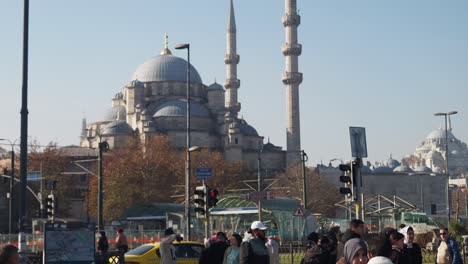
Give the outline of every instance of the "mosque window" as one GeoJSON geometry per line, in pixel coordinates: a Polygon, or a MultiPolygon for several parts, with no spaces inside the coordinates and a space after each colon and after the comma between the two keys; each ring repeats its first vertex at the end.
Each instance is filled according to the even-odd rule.
{"type": "Polygon", "coordinates": [[[235,144],[238,144],[238,138],[235,138],[235,144]]]}

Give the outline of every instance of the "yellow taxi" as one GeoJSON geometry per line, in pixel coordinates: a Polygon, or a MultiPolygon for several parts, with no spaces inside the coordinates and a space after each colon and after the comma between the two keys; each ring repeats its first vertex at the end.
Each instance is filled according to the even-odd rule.
{"type": "MultiPolygon", "coordinates": [[[[159,242],[142,245],[136,248],[125,253],[125,264],[159,264],[161,255],[159,250],[160,246],[159,242]]],[[[184,264],[198,264],[199,258],[204,247],[203,243],[197,242],[188,241],[184,241],[178,242],[174,241],[175,251],[177,258],[177,263],[184,264]]]]}

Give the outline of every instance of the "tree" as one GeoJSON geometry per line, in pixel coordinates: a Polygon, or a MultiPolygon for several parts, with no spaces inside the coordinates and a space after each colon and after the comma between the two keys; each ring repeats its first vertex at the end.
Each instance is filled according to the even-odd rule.
{"type": "MultiPolygon", "coordinates": [[[[338,188],[324,178],[320,176],[314,168],[310,168],[306,167],[306,178],[308,202],[306,208],[315,213],[320,213],[329,217],[334,217],[336,208],[334,204],[340,201],[341,197],[339,194],[338,188]]],[[[280,186],[289,187],[288,189],[284,189],[278,192],[278,196],[282,195],[302,200],[303,188],[302,166],[299,163],[299,165],[288,168],[285,172],[278,175],[279,183],[280,186]]]]}
{"type": "MultiPolygon", "coordinates": [[[[183,180],[182,176],[184,167],[183,162],[176,152],[170,145],[167,137],[160,136],[148,137],[143,144],[138,138],[133,138],[122,148],[110,150],[103,158],[104,174],[104,201],[103,208],[105,219],[118,219],[124,211],[136,203],[151,202],[170,202],[172,185],[177,184],[182,184],[183,180]]],[[[97,176],[90,181],[91,188],[89,197],[90,211],[92,215],[96,215],[97,191],[97,176]]]]}
{"type": "MultiPolygon", "coordinates": [[[[28,182],[28,185],[32,186],[37,192],[40,191],[40,186],[42,183],[42,193],[43,201],[49,192],[46,187],[48,182],[56,182],[57,189],[53,191],[57,201],[56,215],[60,217],[66,217],[70,216],[69,209],[71,201],[74,197],[71,195],[74,191],[74,186],[75,186],[73,177],[63,175],[63,173],[69,165],[71,160],[70,157],[61,155],[60,151],[55,142],[50,142],[45,148],[41,148],[37,141],[30,145],[30,152],[28,156],[28,173],[40,173],[42,177],[41,182],[28,182]]],[[[37,210],[39,207],[37,201],[32,199],[30,204],[33,205],[30,209],[37,210]]]]}

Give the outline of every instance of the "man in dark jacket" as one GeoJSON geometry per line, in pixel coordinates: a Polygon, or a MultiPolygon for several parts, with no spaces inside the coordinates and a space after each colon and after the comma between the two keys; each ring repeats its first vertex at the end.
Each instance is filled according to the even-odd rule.
{"type": "Polygon", "coordinates": [[[241,244],[240,253],[240,264],[269,264],[269,257],[268,250],[265,244],[267,241],[265,231],[267,228],[262,222],[258,221],[254,221],[251,225],[252,234],[254,238],[241,244]]]}
{"type": "Polygon", "coordinates": [[[228,246],[227,242],[227,238],[226,234],[222,232],[218,232],[215,239],[209,241],[209,244],[207,248],[203,250],[201,255],[199,259],[199,264],[217,264],[222,263],[224,258],[224,254],[228,246]]]}
{"type": "Polygon", "coordinates": [[[441,228],[439,233],[441,240],[437,248],[437,255],[436,262],[439,264],[461,264],[463,263],[462,259],[457,242],[449,236],[448,228],[441,228]]]}

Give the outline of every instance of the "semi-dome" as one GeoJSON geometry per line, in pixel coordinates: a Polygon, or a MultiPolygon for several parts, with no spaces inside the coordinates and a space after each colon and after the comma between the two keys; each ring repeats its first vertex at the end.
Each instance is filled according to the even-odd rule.
{"type": "MultiPolygon", "coordinates": [[[[445,139],[445,129],[437,129],[430,132],[430,134],[425,138],[428,139],[445,139]]],[[[448,139],[453,139],[455,138],[451,131],[448,131],[448,139]]]]}
{"type": "MultiPolygon", "coordinates": [[[[178,117],[187,115],[187,101],[183,99],[174,100],[168,101],[158,106],[154,112],[153,117],[178,117]]],[[[191,101],[190,106],[190,115],[194,117],[209,117],[210,115],[208,110],[202,105],[196,102],[191,101]]]]}
{"type": "Polygon", "coordinates": [[[118,120],[116,119],[122,120],[126,118],[126,110],[125,106],[121,105],[119,105],[113,107],[108,110],[107,111],[104,117],[104,121],[113,121],[118,120]]]}
{"type": "Polygon", "coordinates": [[[223,86],[219,84],[215,81],[214,83],[208,86],[208,90],[224,90],[223,86]]]}
{"type": "MultiPolygon", "coordinates": [[[[187,61],[181,58],[168,54],[162,54],[154,57],[140,65],[137,69],[133,75],[132,80],[137,80],[141,82],[149,82],[172,81],[178,81],[187,82],[187,61]]],[[[196,69],[190,64],[190,82],[195,83],[202,84],[201,78],[196,69]]]]}
{"type": "Polygon", "coordinates": [[[121,121],[117,120],[105,125],[102,130],[102,135],[114,135],[121,134],[128,135],[133,133],[134,132],[132,128],[124,121],[121,121]]]}

